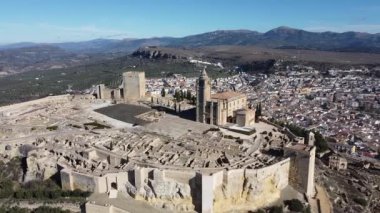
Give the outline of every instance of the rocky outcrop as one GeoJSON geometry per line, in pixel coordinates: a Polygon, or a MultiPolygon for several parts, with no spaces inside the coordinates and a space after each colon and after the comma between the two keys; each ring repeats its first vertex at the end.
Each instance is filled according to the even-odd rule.
{"type": "Polygon", "coordinates": [[[132,56],[137,57],[139,57],[147,59],[174,59],[172,60],[178,59],[182,59],[186,60],[187,58],[188,57],[177,53],[168,51],[162,48],[154,47],[156,46],[152,46],[150,47],[140,48],[134,52],[133,51],[132,56]]]}
{"type": "Polygon", "coordinates": [[[46,180],[50,178],[58,172],[57,162],[48,159],[41,150],[37,151],[38,150],[33,150],[28,153],[28,157],[26,159],[26,167],[27,165],[26,171],[24,175],[24,182],[26,182],[34,180],[46,180]]]}
{"type": "Polygon", "coordinates": [[[288,180],[289,176],[288,171],[290,162],[286,160],[268,167],[256,170],[235,170],[227,171],[225,175],[224,174],[225,181],[214,189],[214,212],[229,212],[235,209],[240,209],[245,210],[262,208],[275,202],[280,198],[281,190],[285,188],[288,184],[288,180]]]}
{"type": "Polygon", "coordinates": [[[153,174],[153,177],[147,177],[143,178],[143,182],[137,188],[131,184],[127,182],[126,187],[128,194],[138,200],[143,200],[156,207],[161,208],[167,209],[171,211],[186,212],[192,212],[194,209],[193,200],[190,187],[188,183],[182,183],[176,180],[169,178],[165,178],[163,173],[166,173],[159,170],[151,170],[150,173],[153,174]]]}

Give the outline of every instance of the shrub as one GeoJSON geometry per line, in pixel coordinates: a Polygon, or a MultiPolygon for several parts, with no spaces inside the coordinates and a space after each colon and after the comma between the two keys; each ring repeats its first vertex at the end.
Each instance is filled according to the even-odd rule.
{"type": "Polygon", "coordinates": [[[14,207],[0,207],[0,212],[3,213],[29,213],[29,210],[26,208],[21,208],[16,206],[14,207]]]}
{"type": "Polygon", "coordinates": [[[74,128],[78,128],[78,129],[82,128],[80,125],[72,124],[67,125],[74,128]]]}
{"type": "Polygon", "coordinates": [[[3,180],[5,181],[0,181],[0,198],[8,198],[8,197],[12,196],[13,192],[13,184],[11,180],[3,180]]]}
{"type": "Polygon", "coordinates": [[[58,191],[49,191],[49,198],[52,199],[56,199],[60,197],[61,195],[62,194],[58,191]]]}
{"type": "Polygon", "coordinates": [[[71,211],[65,210],[63,210],[60,208],[45,206],[41,206],[37,208],[32,211],[32,213],[68,213],[71,211]]]}
{"type": "Polygon", "coordinates": [[[272,213],[282,213],[283,211],[283,207],[281,206],[273,206],[275,207],[271,207],[269,212],[272,213]]]}
{"type": "Polygon", "coordinates": [[[303,212],[306,213],[311,213],[311,209],[310,206],[307,206],[304,210],[303,212]]]}
{"type": "Polygon", "coordinates": [[[50,131],[57,130],[58,128],[58,126],[49,126],[45,128],[50,131]]]}
{"type": "Polygon", "coordinates": [[[353,199],[353,201],[362,206],[367,206],[367,201],[365,199],[356,197],[356,198],[353,199]]]}
{"type": "Polygon", "coordinates": [[[21,191],[18,191],[14,192],[14,198],[18,199],[22,199],[23,197],[23,191],[19,190],[21,191]]]}
{"type": "MultiPolygon", "coordinates": [[[[285,124],[284,122],[271,119],[270,121],[275,124],[288,128],[293,134],[299,137],[304,137],[306,144],[308,141],[309,131],[299,126],[292,124],[285,124]]],[[[316,151],[319,152],[323,152],[327,150],[328,148],[327,142],[326,140],[320,132],[316,131],[311,131],[313,132],[315,137],[315,141],[316,151]]]]}
{"type": "Polygon", "coordinates": [[[112,127],[105,125],[99,123],[95,121],[94,122],[84,123],[85,128],[88,129],[88,126],[93,126],[93,129],[108,129],[112,127]]]}
{"type": "Polygon", "coordinates": [[[62,197],[70,197],[70,191],[62,191],[61,194],[62,197]]]}
{"type": "Polygon", "coordinates": [[[33,198],[40,199],[44,197],[44,193],[40,190],[35,190],[37,191],[33,191],[33,198]]]}
{"type": "Polygon", "coordinates": [[[23,192],[23,199],[29,199],[33,197],[33,192],[28,190],[22,190],[23,192]]]}
{"type": "Polygon", "coordinates": [[[296,199],[291,199],[293,200],[288,200],[284,201],[285,205],[287,205],[289,208],[289,210],[297,212],[302,212],[304,208],[304,206],[300,200],[296,199]]]}

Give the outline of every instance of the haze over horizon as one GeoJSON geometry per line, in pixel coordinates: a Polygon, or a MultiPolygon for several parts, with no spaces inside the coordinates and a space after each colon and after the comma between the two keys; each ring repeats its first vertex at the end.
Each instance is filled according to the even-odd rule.
{"type": "Polygon", "coordinates": [[[233,1],[220,1],[216,2],[211,0],[201,1],[197,4],[192,1],[176,1],[162,0],[158,5],[156,1],[149,0],[144,2],[136,1],[130,1],[112,0],[107,2],[98,0],[92,1],[76,1],[70,0],[58,3],[45,0],[31,0],[27,2],[20,0],[3,2],[0,11],[0,44],[5,44],[23,42],[52,43],[58,42],[81,41],[103,38],[144,38],[169,36],[174,37],[180,37],[218,30],[230,30],[243,29],[264,32],[280,26],[287,26],[308,31],[317,32],[329,31],[338,32],[355,31],[359,32],[380,33],[380,2],[372,1],[339,0],[332,2],[326,0],[311,2],[307,2],[299,0],[270,1],[251,1],[245,0],[233,1]]]}

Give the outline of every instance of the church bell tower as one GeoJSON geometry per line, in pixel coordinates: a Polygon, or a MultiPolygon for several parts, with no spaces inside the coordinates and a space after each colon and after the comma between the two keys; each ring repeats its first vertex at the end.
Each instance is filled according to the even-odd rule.
{"type": "Polygon", "coordinates": [[[201,73],[201,74],[196,83],[196,90],[197,94],[196,105],[196,120],[197,122],[206,123],[206,107],[207,101],[209,101],[211,97],[211,83],[206,71],[205,67],[201,73]]]}

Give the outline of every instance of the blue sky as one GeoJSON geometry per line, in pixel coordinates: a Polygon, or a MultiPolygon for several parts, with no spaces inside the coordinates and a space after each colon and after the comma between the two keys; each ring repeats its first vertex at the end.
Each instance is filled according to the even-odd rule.
{"type": "Polygon", "coordinates": [[[160,36],[172,36],[176,37],[224,29],[248,29],[263,32],[279,26],[288,26],[313,31],[357,31],[375,33],[380,33],[380,0],[375,0],[2,0],[0,6],[0,44],[26,41],[39,42],[54,42],[77,41],[99,38],[136,38],[160,36]]]}

